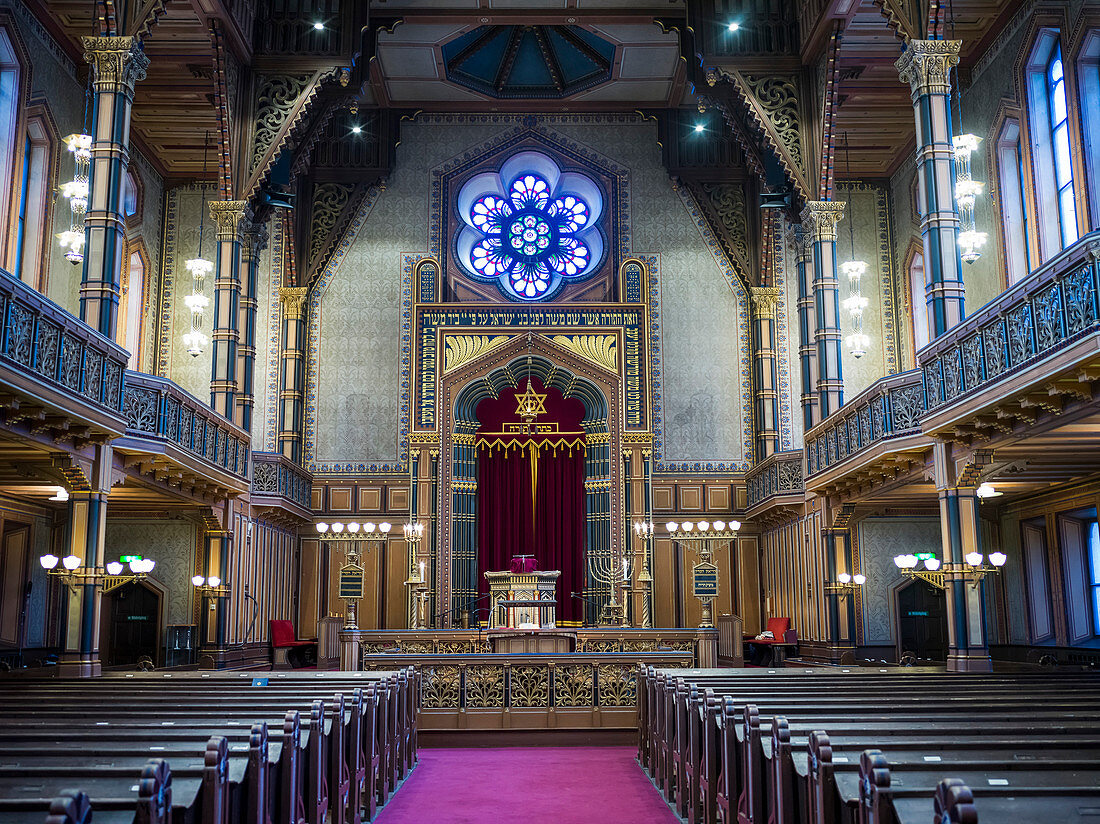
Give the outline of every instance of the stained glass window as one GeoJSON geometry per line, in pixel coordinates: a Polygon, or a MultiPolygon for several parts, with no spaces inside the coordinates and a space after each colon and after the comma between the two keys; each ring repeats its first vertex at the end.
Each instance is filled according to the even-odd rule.
{"type": "Polygon", "coordinates": [[[534,302],[552,296],[565,280],[592,275],[602,256],[603,242],[596,220],[603,206],[599,189],[589,177],[575,173],[562,173],[551,159],[539,153],[526,152],[506,162],[498,174],[482,174],[466,182],[458,198],[460,214],[467,225],[460,233],[458,242],[459,258],[473,276],[497,280],[507,295],[534,302]]]}

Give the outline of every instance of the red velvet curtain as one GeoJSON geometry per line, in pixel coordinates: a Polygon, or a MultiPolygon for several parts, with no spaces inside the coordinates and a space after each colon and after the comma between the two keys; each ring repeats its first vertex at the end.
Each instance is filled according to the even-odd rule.
{"type": "Polygon", "coordinates": [[[483,572],[508,569],[513,555],[534,555],[538,570],[561,570],[557,591],[557,623],[580,622],[583,617],[583,603],[570,594],[584,590],[585,502],[584,482],[585,452],[580,423],[584,413],[583,404],[574,399],[565,399],[554,389],[545,390],[537,380],[533,381],[536,392],[546,392],[546,414],[538,417],[538,423],[556,422],[558,432],[530,435],[503,432],[516,420],[517,395],[526,391],[526,378],[518,388],[479,405],[478,417],[482,424],[478,438],[478,570],[479,594],[489,591],[483,572]]]}

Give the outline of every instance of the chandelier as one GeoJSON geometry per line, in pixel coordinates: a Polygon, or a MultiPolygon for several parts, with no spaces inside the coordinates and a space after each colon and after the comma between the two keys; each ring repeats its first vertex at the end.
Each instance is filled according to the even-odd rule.
{"type": "Polygon", "coordinates": [[[958,239],[961,259],[968,264],[973,263],[981,257],[980,248],[986,243],[987,233],[976,231],[974,208],[977,197],[981,194],[984,187],[982,182],[974,180],[972,176],[971,156],[981,142],[981,138],[973,134],[961,134],[953,137],[956,180],[955,188],[959,214],[960,228],[958,239]]]}
{"type": "Polygon", "coordinates": [[[213,272],[214,263],[202,257],[206,207],[206,197],[205,182],[207,174],[207,152],[209,137],[208,131],[204,143],[203,176],[204,184],[200,217],[198,252],[196,257],[185,261],[185,266],[192,279],[192,292],[184,297],[184,303],[190,313],[190,330],[181,337],[189,354],[193,357],[201,355],[209,340],[201,330],[205,311],[209,304],[209,300],[204,293],[206,277],[213,272]]]}
{"type": "MultiPolygon", "coordinates": [[[[850,259],[840,265],[841,271],[847,276],[849,285],[849,297],[843,301],[843,307],[849,314],[853,331],[844,338],[850,354],[858,360],[866,353],[871,339],[863,332],[863,314],[870,301],[861,293],[861,280],[867,269],[867,262],[855,259],[854,242],[854,226],[852,200],[850,189],[847,206],[847,214],[850,243],[850,259]]],[[[845,168],[845,175],[851,184],[847,132],[844,136],[845,168]]]]}
{"type": "Polygon", "coordinates": [[[83,133],[73,133],[63,139],[73,156],[74,164],[74,174],[72,179],[59,187],[60,194],[68,200],[71,215],[70,228],[56,235],[64,251],[65,258],[75,265],[83,262],[85,237],[84,222],[88,204],[89,190],[89,172],[93,139],[91,135],[83,133]]]}

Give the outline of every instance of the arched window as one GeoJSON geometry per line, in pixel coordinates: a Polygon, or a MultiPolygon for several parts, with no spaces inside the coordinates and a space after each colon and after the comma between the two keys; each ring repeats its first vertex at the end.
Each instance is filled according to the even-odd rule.
{"type": "Polygon", "coordinates": [[[1088,180],[1084,190],[1089,193],[1092,228],[1100,228],[1100,110],[1095,103],[1100,97],[1100,29],[1092,29],[1086,35],[1077,64],[1077,81],[1079,89],[1079,102],[1083,132],[1083,146],[1088,180]]]}
{"type": "Polygon", "coordinates": [[[909,287],[914,350],[914,364],[916,352],[927,346],[930,341],[927,314],[927,305],[925,291],[925,272],[923,248],[919,243],[913,243],[908,254],[907,269],[909,287]]]}
{"type": "Polygon", "coordinates": [[[1029,274],[1032,269],[1030,247],[1031,231],[1026,194],[1019,120],[1007,119],[1001,129],[995,145],[998,171],[998,188],[1008,280],[1008,284],[1012,285],[1029,274]]]}
{"type": "Polygon", "coordinates": [[[45,263],[48,246],[48,222],[50,211],[51,166],[54,154],[55,139],[45,116],[32,114],[28,120],[22,155],[20,180],[16,190],[17,204],[13,252],[11,258],[12,274],[40,291],[45,291],[45,263]]]}
{"type": "Polygon", "coordinates": [[[127,169],[123,184],[122,197],[122,211],[128,225],[133,225],[140,222],[141,197],[142,193],[140,182],[131,169],[127,169]]]}
{"type": "Polygon", "coordinates": [[[5,222],[9,213],[11,193],[16,183],[16,157],[22,147],[17,140],[18,134],[18,122],[21,108],[20,101],[21,66],[11,39],[6,29],[0,26],[0,220],[5,222]]]}
{"type": "Polygon", "coordinates": [[[1047,259],[1077,240],[1078,233],[1072,162],[1070,123],[1068,112],[1064,68],[1058,30],[1042,29],[1038,37],[1027,67],[1029,121],[1035,188],[1039,213],[1039,239],[1042,258],[1047,259]]]}
{"type": "Polygon", "coordinates": [[[128,261],[124,266],[122,295],[118,342],[131,354],[126,368],[139,371],[143,328],[146,282],[146,261],[143,247],[139,243],[136,247],[132,245],[128,261]]]}

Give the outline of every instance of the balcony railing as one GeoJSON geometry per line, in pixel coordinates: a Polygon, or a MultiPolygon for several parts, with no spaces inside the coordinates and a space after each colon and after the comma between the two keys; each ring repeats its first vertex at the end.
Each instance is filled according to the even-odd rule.
{"type": "Polygon", "coordinates": [[[780,496],[801,494],[804,490],[803,469],[802,465],[803,455],[802,451],[787,451],[773,454],[755,466],[746,475],[748,509],[752,509],[770,499],[780,496]]]}
{"type": "Polygon", "coordinates": [[[253,497],[266,498],[282,498],[306,510],[311,508],[312,475],[279,453],[254,452],[251,488],[253,497]]]}
{"type": "Polygon", "coordinates": [[[191,457],[244,480],[249,478],[250,439],[247,433],[166,378],[126,371],[123,412],[127,422],[127,435],[155,439],[178,448],[191,457]]]}
{"type": "Polygon", "coordinates": [[[808,475],[813,476],[884,441],[920,432],[920,420],[924,412],[924,396],[920,370],[911,370],[900,374],[887,376],[877,381],[846,404],[839,410],[807,433],[805,445],[808,475]]]}
{"type": "MultiPolygon", "coordinates": [[[[5,271],[0,270],[0,357],[4,364],[63,396],[79,399],[117,418],[122,409],[123,375],[129,355],[124,349],[5,271]]],[[[65,411],[71,414],[75,411],[70,404],[65,404],[65,411]]]]}
{"type": "Polygon", "coordinates": [[[1091,234],[1020,282],[919,352],[918,359],[923,376],[927,409],[932,412],[1004,380],[1100,328],[1100,305],[1098,301],[1100,235],[1100,231],[1091,234]]]}

